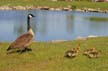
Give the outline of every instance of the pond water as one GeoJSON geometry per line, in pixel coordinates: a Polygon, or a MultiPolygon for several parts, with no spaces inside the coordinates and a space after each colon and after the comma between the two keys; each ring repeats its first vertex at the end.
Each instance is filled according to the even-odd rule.
{"type": "Polygon", "coordinates": [[[90,35],[103,36],[108,36],[108,13],[92,13],[88,12],[88,13],[79,12],[75,12],[59,11],[53,11],[35,10],[30,10],[28,11],[0,11],[0,41],[2,42],[9,41],[13,41],[20,35],[26,32],[27,28],[27,14],[29,13],[33,13],[36,17],[31,19],[31,24],[32,28],[35,33],[35,37],[34,40],[37,41],[43,41],[60,40],[71,40],[75,39],[79,36],[84,37],[86,37],[90,35]]]}

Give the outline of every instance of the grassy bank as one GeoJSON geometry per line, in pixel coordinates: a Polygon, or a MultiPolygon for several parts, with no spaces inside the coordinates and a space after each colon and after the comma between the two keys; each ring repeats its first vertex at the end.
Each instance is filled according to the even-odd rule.
{"type": "Polygon", "coordinates": [[[23,6],[30,5],[39,6],[43,6],[56,7],[67,7],[68,5],[75,6],[77,8],[85,8],[83,7],[91,8],[95,8],[108,9],[108,3],[106,2],[62,2],[64,1],[53,2],[49,0],[0,0],[0,5],[6,5],[15,6],[19,5],[23,6]]]}
{"type": "Polygon", "coordinates": [[[56,43],[44,42],[34,42],[30,47],[32,48],[32,52],[27,52],[22,54],[16,53],[10,54],[6,54],[6,50],[9,45],[9,43],[0,43],[0,71],[107,71],[108,69],[108,37],[103,37],[105,38],[96,38],[84,40],[67,41],[63,42],[56,43]],[[101,51],[101,53],[100,57],[95,59],[91,59],[83,55],[83,51],[88,48],[92,48],[90,47],[94,47],[101,51]],[[76,46],[80,43],[81,44],[80,49],[81,49],[79,54],[76,58],[70,59],[64,57],[64,55],[65,51],[74,47],[78,47],[76,46]]]}

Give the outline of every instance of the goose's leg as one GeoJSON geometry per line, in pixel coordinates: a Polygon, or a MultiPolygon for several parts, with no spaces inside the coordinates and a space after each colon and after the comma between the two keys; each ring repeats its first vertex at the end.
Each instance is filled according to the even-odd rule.
{"type": "Polygon", "coordinates": [[[24,48],[20,50],[20,53],[22,53],[26,52],[26,48],[24,48]]]}
{"type": "Polygon", "coordinates": [[[32,51],[32,49],[25,47],[23,49],[18,52],[23,53],[27,51],[32,51]]]}
{"type": "Polygon", "coordinates": [[[27,51],[32,51],[32,49],[27,47],[24,49],[27,51]]]}

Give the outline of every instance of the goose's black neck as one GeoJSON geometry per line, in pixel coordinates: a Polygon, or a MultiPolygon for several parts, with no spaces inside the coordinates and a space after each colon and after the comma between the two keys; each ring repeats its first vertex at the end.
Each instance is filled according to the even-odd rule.
{"type": "Polygon", "coordinates": [[[28,15],[27,20],[27,30],[28,32],[31,27],[30,24],[30,19],[28,15]]]}

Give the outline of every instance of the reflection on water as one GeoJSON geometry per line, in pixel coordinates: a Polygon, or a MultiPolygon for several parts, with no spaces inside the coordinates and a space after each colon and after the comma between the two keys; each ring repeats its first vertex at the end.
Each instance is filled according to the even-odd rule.
{"type": "Polygon", "coordinates": [[[108,32],[105,30],[108,30],[108,23],[107,18],[108,20],[108,14],[98,13],[89,13],[73,12],[57,11],[46,11],[36,10],[32,10],[30,11],[0,11],[0,41],[11,41],[15,40],[18,36],[26,32],[27,30],[27,15],[28,13],[32,13],[35,14],[36,17],[31,19],[31,25],[35,34],[35,41],[42,41],[59,40],[71,40],[75,39],[79,36],[86,37],[90,35],[104,36],[108,36],[108,32]]]}
{"type": "Polygon", "coordinates": [[[87,17],[86,19],[93,21],[100,22],[108,22],[108,18],[104,17],[98,17],[92,16],[94,17],[87,17]]]}

